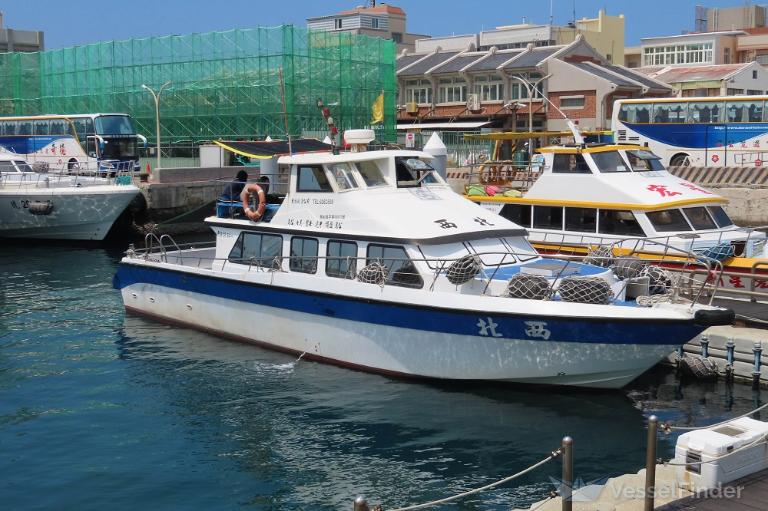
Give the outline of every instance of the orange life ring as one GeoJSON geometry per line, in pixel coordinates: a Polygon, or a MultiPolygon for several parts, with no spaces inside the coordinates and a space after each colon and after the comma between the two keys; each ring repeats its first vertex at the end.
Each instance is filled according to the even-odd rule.
{"type": "Polygon", "coordinates": [[[253,183],[245,186],[241,194],[242,205],[246,216],[252,221],[258,221],[264,214],[266,207],[266,196],[262,188],[257,184],[253,183]],[[251,208],[251,200],[255,194],[258,198],[258,204],[255,210],[251,208]]]}

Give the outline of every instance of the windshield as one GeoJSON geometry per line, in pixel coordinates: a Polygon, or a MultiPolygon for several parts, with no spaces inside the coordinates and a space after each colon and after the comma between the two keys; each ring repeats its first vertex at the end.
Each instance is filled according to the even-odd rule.
{"type": "Polygon", "coordinates": [[[654,171],[665,170],[663,165],[661,163],[659,157],[649,151],[635,150],[625,152],[626,156],[631,168],[633,172],[654,171]]]}
{"type": "Polygon", "coordinates": [[[395,157],[397,183],[398,187],[418,187],[422,183],[436,183],[437,181],[433,174],[434,170],[429,164],[417,158],[395,157]]]}
{"type": "Polygon", "coordinates": [[[108,115],[106,116],[100,116],[95,118],[96,133],[102,135],[135,135],[136,131],[131,118],[125,115],[108,115]]]}
{"type": "Polygon", "coordinates": [[[12,161],[16,166],[20,172],[33,172],[32,168],[29,164],[24,161],[16,160],[12,161]]]}
{"type": "Polygon", "coordinates": [[[103,149],[101,152],[101,158],[106,159],[126,160],[133,159],[137,159],[138,155],[137,150],[137,140],[134,138],[109,138],[104,141],[103,149]]]}
{"type": "Polygon", "coordinates": [[[601,173],[629,172],[629,170],[624,161],[619,154],[618,151],[612,151],[608,152],[594,153],[590,156],[592,156],[595,164],[601,173]]]}

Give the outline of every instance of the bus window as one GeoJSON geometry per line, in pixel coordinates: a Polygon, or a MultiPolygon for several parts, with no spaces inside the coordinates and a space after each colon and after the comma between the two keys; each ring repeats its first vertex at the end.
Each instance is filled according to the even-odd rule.
{"type": "Polygon", "coordinates": [[[687,103],[656,103],[653,107],[653,111],[654,123],[685,123],[687,115],[686,111],[687,103]]]}
{"type": "Polygon", "coordinates": [[[689,122],[694,123],[717,123],[722,122],[724,106],[722,102],[693,102],[689,104],[688,115],[689,122]]]}
{"type": "Polygon", "coordinates": [[[656,231],[661,232],[691,231],[691,228],[685,219],[681,211],[676,209],[665,210],[645,213],[646,215],[656,230],[656,231]]]}
{"type": "Polygon", "coordinates": [[[50,135],[70,135],[71,129],[69,125],[65,120],[61,119],[55,119],[50,121],[50,135]]]}
{"type": "Polygon", "coordinates": [[[48,120],[35,120],[33,124],[34,126],[34,135],[49,135],[50,131],[50,126],[48,120]]]}
{"type": "Polygon", "coordinates": [[[650,120],[650,105],[644,104],[633,104],[622,104],[619,113],[619,120],[629,123],[648,123],[650,120]]]}
{"type": "Polygon", "coordinates": [[[100,116],[95,118],[96,133],[103,135],[134,135],[136,132],[130,117],[123,115],[108,115],[106,116],[100,116]]]}
{"type": "Polygon", "coordinates": [[[763,108],[763,101],[734,101],[726,103],[727,118],[729,122],[762,122],[763,108]]]}
{"type": "Polygon", "coordinates": [[[27,136],[32,134],[32,121],[19,121],[17,124],[17,135],[27,135],[27,136]]]}

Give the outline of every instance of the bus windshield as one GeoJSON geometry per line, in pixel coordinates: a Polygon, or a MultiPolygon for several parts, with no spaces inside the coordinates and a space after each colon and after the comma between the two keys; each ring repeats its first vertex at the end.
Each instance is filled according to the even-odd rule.
{"type": "Polygon", "coordinates": [[[135,135],[136,131],[131,118],[129,116],[119,115],[108,115],[106,116],[99,116],[95,118],[95,123],[96,133],[100,135],[135,135]]]}
{"type": "Polygon", "coordinates": [[[135,138],[110,138],[105,140],[105,142],[101,151],[101,157],[105,159],[116,159],[121,160],[138,159],[137,142],[135,138]]]}

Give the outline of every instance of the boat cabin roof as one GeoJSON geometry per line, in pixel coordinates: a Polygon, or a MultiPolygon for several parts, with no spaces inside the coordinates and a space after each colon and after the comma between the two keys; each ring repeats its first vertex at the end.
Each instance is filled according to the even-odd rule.
{"type": "Polygon", "coordinates": [[[621,150],[641,150],[648,151],[647,147],[631,144],[588,144],[584,145],[578,144],[569,145],[568,143],[563,145],[542,147],[537,152],[544,153],[571,154],[600,153],[621,150]]]}

